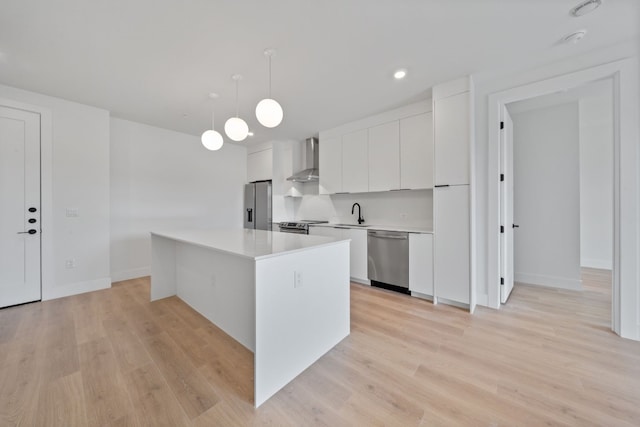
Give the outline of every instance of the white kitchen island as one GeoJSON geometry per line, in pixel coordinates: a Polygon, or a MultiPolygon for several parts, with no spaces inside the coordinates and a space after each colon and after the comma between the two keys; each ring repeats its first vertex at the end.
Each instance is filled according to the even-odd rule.
{"type": "Polygon", "coordinates": [[[152,233],[151,301],[176,295],[209,320],[254,353],[254,405],[259,406],[348,335],[350,331],[349,241],[326,237],[243,229],[176,230],[152,233]]]}

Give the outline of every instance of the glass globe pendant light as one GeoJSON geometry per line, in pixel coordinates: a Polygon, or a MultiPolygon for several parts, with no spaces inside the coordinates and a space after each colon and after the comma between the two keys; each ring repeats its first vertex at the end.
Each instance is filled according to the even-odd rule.
{"type": "Polygon", "coordinates": [[[238,117],[238,83],[242,78],[242,76],[238,74],[234,74],[232,78],[236,83],[236,116],[228,119],[225,123],[224,128],[227,136],[234,141],[238,142],[244,140],[248,135],[248,126],[246,122],[242,119],[238,117]]]}
{"type": "MultiPolygon", "coordinates": [[[[220,149],[223,145],[224,141],[222,136],[219,132],[215,131],[214,120],[214,112],[212,111],[211,125],[211,129],[204,132],[201,137],[201,142],[205,148],[211,151],[216,151],[220,149]]],[[[214,93],[210,93],[209,96],[210,99],[217,99],[218,95],[214,93]]]]}
{"type": "Polygon", "coordinates": [[[277,126],[282,122],[283,116],[283,110],[279,103],[271,97],[271,57],[275,54],[275,50],[271,49],[265,49],[264,54],[268,57],[269,63],[269,97],[262,100],[258,103],[255,110],[258,121],[264,126],[268,128],[273,128],[277,126]]]}

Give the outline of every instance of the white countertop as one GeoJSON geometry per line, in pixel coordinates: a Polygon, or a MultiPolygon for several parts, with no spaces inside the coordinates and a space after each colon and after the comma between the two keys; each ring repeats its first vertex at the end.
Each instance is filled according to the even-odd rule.
{"type": "Polygon", "coordinates": [[[323,223],[321,224],[310,224],[310,226],[317,227],[328,227],[333,228],[337,227],[342,228],[348,228],[368,230],[393,231],[406,232],[410,233],[433,234],[433,229],[428,227],[415,227],[405,226],[383,225],[372,225],[360,226],[353,224],[339,224],[323,223]]]}
{"type": "Polygon", "coordinates": [[[170,239],[256,260],[317,247],[336,244],[345,240],[322,236],[315,236],[246,229],[178,229],[175,230],[151,231],[152,235],[170,239]]]}

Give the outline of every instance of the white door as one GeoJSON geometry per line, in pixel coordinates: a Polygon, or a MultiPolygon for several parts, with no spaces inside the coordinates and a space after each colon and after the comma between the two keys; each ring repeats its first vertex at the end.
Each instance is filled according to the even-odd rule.
{"type": "Polygon", "coordinates": [[[40,114],[0,106],[0,307],[4,307],[34,301],[41,300],[40,263],[40,114]]]}
{"type": "Polygon", "coordinates": [[[513,147],[513,122],[506,108],[504,107],[501,134],[501,169],[502,173],[501,178],[501,224],[504,228],[501,234],[501,282],[500,291],[501,304],[506,302],[514,286],[514,231],[517,226],[514,222],[513,214],[514,210],[514,188],[513,147]]]}

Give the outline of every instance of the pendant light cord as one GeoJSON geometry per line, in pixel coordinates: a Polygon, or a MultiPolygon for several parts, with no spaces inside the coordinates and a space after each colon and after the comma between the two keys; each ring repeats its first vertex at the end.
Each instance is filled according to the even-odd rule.
{"type": "Polygon", "coordinates": [[[269,55],[269,98],[272,99],[271,92],[271,80],[272,82],[271,73],[271,55],[269,55]]]}
{"type": "Polygon", "coordinates": [[[239,115],[238,95],[238,80],[240,79],[236,79],[236,113],[236,117],[240,116],[239,115]]]}

